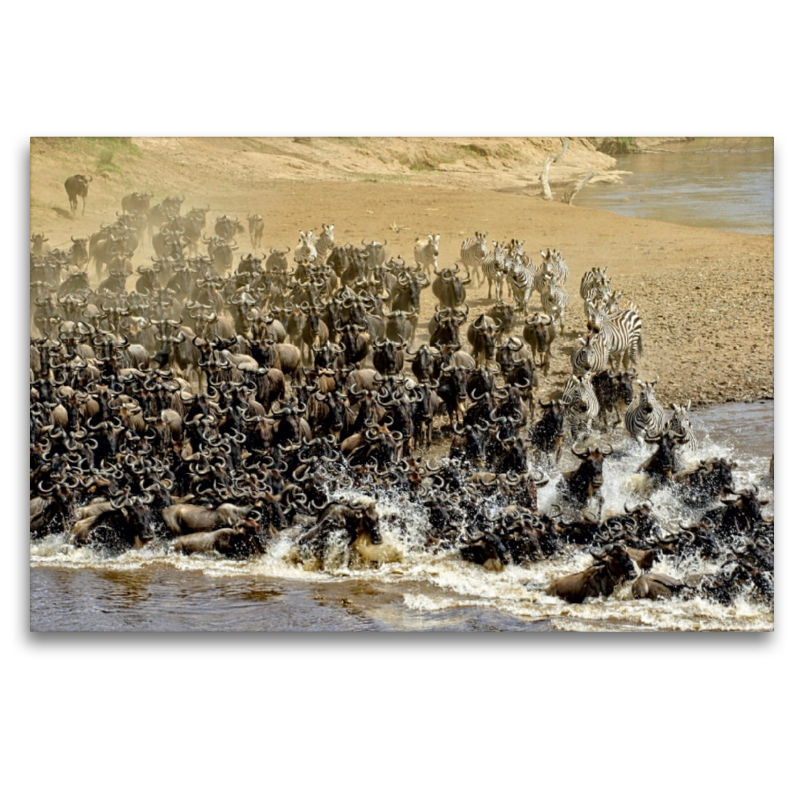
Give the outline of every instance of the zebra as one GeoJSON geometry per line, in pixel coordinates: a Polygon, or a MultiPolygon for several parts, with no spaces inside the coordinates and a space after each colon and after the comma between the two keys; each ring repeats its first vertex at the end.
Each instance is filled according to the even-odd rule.
{"type": "Polygon", "coordinates": [[[586,339],[579,338],[580,347],[573,352],[572,357],[573,372],[581,375],[586,372],[597,373],[605,370],[608,358],[607,346],[604,338],[598,334],[589,334],[586,339]]]}
{"type": "Polygon", "coordinates": [[[495,296],[494,298],[497,303],[502,299],[503,291],[503,285],[507,270],[506,246],[493,240],[493,250],[484,259],[482,265],[482,271],[484,276],[489,284],[488,295],[489,300],[493,299],[492,294],[493,288],[495,296]]]}
{"type": "Polygon", "coordinates": [[[547,252],[540,251],[540,255],[544,258],[544,263],[549,266],[556,278],[557,284],[563,287],[569,275],[569,271],[561,253],[561,251],[548,248],[547,252]]]}
{"type": "Polygon", "coordinates": [[[479,279],[486,279],[482,268],[485,260],[489,254],[489,252],[486,242],[488,232],[482,233],[475,231],[475,237],[471,237],[464,240],[461,247],[461,261],[468,270],[472,266],[474,277],[479,279]]]}
{"type": "Polygon", "coordinates": [[[427,234],[427,243],[423,238],[416,239],[414,250],[414,260],[419,264],[425,267],[428,277],[431,278],[431,267],[438,270],[438,264],[439,246],[440,234],[427,234]]]}
{"type": "Polygon", "coordinates": [[[323,230],[320,236],[315,239],[314,245],[317,251],[317,255],[315,263],[319,265],[325,263],[328,256],[334,246],[334,225],[327,225],[323,222],[322,226],[323,230]]]}
{"type": "Polygon", "coordinates": [[[614,290],[606,300],[606,307],[609,314],[612,315],[620,312],[624,310],[631,310],[638,313],[638,306],[630,301],[626,301],[626,308],[621,308],[620,303],[620,299],[624,293],[622,290],[614,290]]]}
{"type": "Polygon", "coordinates": [[[546,275],[544,281],[544,287],[541,293],[541,300],[544,312],[554,317],[559,322],[562,336],[564,334],[565,320],[565,311],[569,304],[569,295],[567,291],[556,284],[556,280],[554,276],[550,275],[546,275]]]}
{"type": "Polygon", "coordinates": [[[315,244],[316,238],[315,234],[310,230],[307,232],[300,230],[300,242],[294,253],[294,257],[295,261],[300,262],[304,261],[313,262],[317,257],[317,252],[315,244]]]}
{"type": "Polygon", "coordinates": [[[608,287],[610,283],[610,279],[606,277],[607,266],[601,270],[596,267],[585,273],[581,281],[580,290],[580,294],[583,299],[587,300],[589,295],[589,291],[601,287],[608,287]]]}
{"type": "Polygon", "coordinates": [[[599,414],[599,405],[596,394],[592,385],[590,373],[578,377],[574,375],[567,380],[564,387],[561,400],[565,407],[564,418],[565,426],[569,426],[572,437],[575,442],[588,437],[591,432],[592,424],[599,414]]]}
{"type": "Polygon", "coordinates": [[[631,436],[641,443],[645,437],[655,439],[662,435],[668,428],[667,414],[664,408],[655,398],[655,386],[659,378],[657,376],[654,381],[644,383],[639,380],[635,381],[641,388],[640,396],[629,405],[625,413],[625,426],[631,436]]]}
{"type": "Polygon", "coordinates": [[[524,267],[522,259],[517,255],[511,257],[510,264],[507,274],[507,279],[518,310],[527,315],[528,311],[528,307],[534,286],[534,272],[524,267]]]}
{"type": "Polygon", "coordinates": [[[541,295],[544,290],[547,279],[554,276],[550,269],[548,264],[544,263],[534,270],[533,290],[541,295]]]}
{"type": "Polygon", "coordinates": [[[589,329],[599,333],[605,338],[608,348],[609,360],[616,369],[620,369],[621,362],[626,370],[631,363],[636,365],[636,352],[641,356],[642,350],[641,330],[642,324],[637,310],[627,309],[611,314],[599,309],[587,300],[587,310],[589,321],[589,329]]]}
{"type": "Polygon", "coordinates": [[[673,414],[668,423],[668,429],[677,432],[681,438],[685,438],[689,450],[696,451],[698,446],[698,442],[688,417],[688,412],[691,406],[691,399],[686,407],[672,404],[673,414]]]}

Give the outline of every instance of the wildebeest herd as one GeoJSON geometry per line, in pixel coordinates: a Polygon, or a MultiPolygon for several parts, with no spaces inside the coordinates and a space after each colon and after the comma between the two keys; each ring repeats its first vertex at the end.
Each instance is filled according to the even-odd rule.
{"type": "MultiPolygon", "coordinates": [[[[588,570],[553,581],[547,592],[570,602],[610,595],[628,581],[634,598],[704,597],[730,604],[743,591],[770,605],[773,598],[773,520],[764,518],[756,487],[735,488],[732,463],[722,457],[690,464],[689,455],[697,446],[686,405],[666,411],[655,396],[656,380],[640,381],[635,370],[643,349],[642,322],[634,304],[624,304],[604,270],[592,269],[580,281],[588,327],[571,352],[572,375],[556,397],[539,396],[539,378],[550,373],[553,343],[564,336],[568,268],[560,250],[546,249],[536,265],[519,239],[489,244],[485,232],[463,241],[460,264],[440,268],[438,234],[416,240],[412,263],[386,253],[386,240],[336,245],[333,225],[301,232],[298,246],[261,250],[265,219],[256,213],[247,216],[252,253],[233,258],[245,228],[236,216],[219,216],[206,236],[208,206],[181,213],[184,197],[171,195],[155,206],[147,193],[125,196],[116,219],[89,237],[72,237],[69,249],[50,249],[45,234],[31,234],[30,537],[66,533],[71,544],[109,554],[146,547],[243,559],[264,555],[278,538],[289,537],[297,561],[321,564],[334,537],[367,565],[383,557],[379,493],[389,493],[422,509],[430,522],[425,547],[497,571],[510,564],[526,565],[585,549],[594,559],[588,570]],[[638,467],[645,490],[641,502],[621,513],[604,514],[603,461],[617,457],[609,440],[616,425],[656,450],[638,467]],[[686,508],[685,523],[671,530],[655,513],[645,494],[668,486],[686,508]],[[581,463],[557,477],[558,504],[541,514],[536,494],[561,462],[564,443],[581,463]],[[425,337],[418,335],[422,293],[430,290],[437,300],[425,337]],[[654,569],[665,562],[704,565],[680,579],[654,569]],[[492,305],[482,314],[471,309],[466,295],[484,285],[492,305]],[[132,264],[147,239],[153,251],[148,263],[132,264]]],[[[71,205],[88,192],[84,175],[66,181],[71,205]]]]}

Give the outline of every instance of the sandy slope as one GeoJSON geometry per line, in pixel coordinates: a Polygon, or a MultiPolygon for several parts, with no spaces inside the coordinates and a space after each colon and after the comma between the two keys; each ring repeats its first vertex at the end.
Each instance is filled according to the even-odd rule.
{"type": "MultiPolygon", "coordinates": [[[[441,234],[441,266],[459,258],[461,240],[478,229],[499,240],[524,238],[529,254],[549,246],[561,248],[571,272],[567,287],[573,299],[567,315],[567,337],[561,344],[548,388],[560,388],[569,373],[569,351],[585,324],[578,284],[583,273],[594,266],[608,266],[613,285],[640,308],[645,336],[639,374],[646,378],[659,377],[659,396],[664,402],[738,400],[773,396],[774,237],[738,234],[637,219],[540,200],[538,178],[546,153],[560,149],[558,139],[374,139],[134,139],[132,147],[112,154],[113,169],[101,169],[102,142],[87,145],[51,140],[33,140],[31,160],[31,229],[47,231],[52,247],[68,243],[70,234],[87,234],[113,218],[123,194],[132,190],[154,190],[157,201],[172,189],[186,195],[186,205],[211,203],[211,215],[259,213],[266,215],[266,246],[295,245],[299,228],[321,230],[321,222],[335,223],[337,243],[387,238],[389,252],[411,260],[415,238],[431,232],[441,234]],[[63,180],[78,171],[94,174],[85,218],[70,219],[63,180]]],[[[588,140],[574,140],[563,160],[550,172],[555,196],[590,169],[613,181],[614,159],[594,151],[588,140]]],[[[471,286],[467,299],[476,311],[487,306],[486,287],[471,286]]],[[[434,300],[428,289],[423,296],[423,317],[432,315],[434,300]]],[[[137,255],[149,261],[150,248],[137,255]]],[[[241,253],[249,246],[241,239],[241,253]]]]}

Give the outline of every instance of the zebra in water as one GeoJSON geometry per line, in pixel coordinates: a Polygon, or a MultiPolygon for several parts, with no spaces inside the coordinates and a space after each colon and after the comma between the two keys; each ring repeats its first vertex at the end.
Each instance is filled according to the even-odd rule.
{"type": "Polygon", "coordinates": [[[673,414],[668,423],[668,429],[677,432],[681,438],[685,438],[689,450],[696,451],[698,446],[698,442],[688,417],[688,412],[691,406],[691,399],[686,407],[672,404],[673,414]]]}
{"type": "Polygon", "coordinates": [[[317,254],[315,264],[324,264],[329,254],[332,250],[334,246],[334,225],[327,225],[323,222],[322,226],[323,230],[321,235],[315,239],[314,244],[317,254]]]}
{"type": "Polygon", "coordinates": [[[493,251],[489,253],[483,261],[482,266],[482,272],[489,285],[488,295],[488,299],[495,299],[496,303],[502,299],[503,291],[503,285],[507,270],[507,259],[505,246],[497,241],[493,241],[493,251]],[[496,297],[492,298],[493,289],[496,297]]]}
{"type": "Polygon", "coordinates": [[[594,306],[594,304],[587,301],[587,313],[589,321],[589,329],[602,335],[606,340],[610,361],[615,369],[620,369],[620,363],[627,370],[631,364],[636,365],[636,355],[642,353],[641,329],[642,325],[641,319],[637,311],[633,309],[627,309],[611,314],[594,306]]]}
{"type": "Polygon", "coordinates": [[[561,400],[565,407],[564,418],[565,427],[569,427],[574,442],[586,438],[590,435],[592,424],[599,414],[599,403],[591,381],[591,375],[587,373],[579,377],[573,375],[566,382],[563,390],[561,400]]]}
{"type": "Polygon", "coordinates": [[[641,443],[645,437],[653,439],[660,437],[667,429],[669,423],[665,409],[655,398],[655,386],[658,380],[657,376],[654,381],[643,383],[640,379],[636,381],[641,390],[639,397],[630,404],[625,413],[625,426],[631,436],[641,443]]]}
{"type": "Polygon", "coordinates": [[[481,286],[485,278],[485,274],[482,268],[485,260],[489,256],[489,252],[486,241],[489,232],[481,233],[476,231],[475,236],[464,240],[461,247],[461,260],[468,271],[471,266],[473,270],[473,276],[479,279],[481,286]]]}
{"type": "Polygon", "coordinates": [[[555,276],[546,274],[544,280],[544,285],[541,295],[541,300],[544,312],[549,315],[553,316],[559,322],[561,335],[564,335],[565,320],[564,318],[566,309],[569,304],[569,293],[564,289],[557,285],[555,276]]]}
{"type": "Polygon", "coordinates": [[[596,373],[605,371],[608,358],[607,346],[604,338],[598,334],[592,332],[584,340],[581,336],[578,340],[580,346],[572,353],[572,360],[573,372],[577,375],[581,375],[587,372],[596,373]]]}

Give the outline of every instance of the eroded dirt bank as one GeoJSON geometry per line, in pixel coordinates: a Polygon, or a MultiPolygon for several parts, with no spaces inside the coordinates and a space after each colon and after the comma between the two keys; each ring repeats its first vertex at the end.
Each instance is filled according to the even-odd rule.
{"type": "MultiPolygon", "coordinates": [[[[222,214],[263,213],[266,220],[265,246],[295,246],[299,228],[320,230],[322,222],[335,224],[337,243],[388,239],[387,251],[411,261],[415,237],[431,233],[441,234],[440,265],[449,265],[459,257],[461,240],[476,230],[488,231],[490,239],[524,238],[529,254],[550,246],[561,248],[571,273],[567,288],[571,295],[566,337],[561,340],[547,389],[560,388],[569,373],[569,352],[585,324],[579,289],[582,273],[595,266],[606,267],[615,287],[639,307],[643,322],[644,351],[638,369],[643,378],[659,377],[658,394],[662,402],[749,400],[774,395],[774,238],[687,227],[546,202],[537,197],[537,177],[546,152],[558,150],[558,140],[327,140],[133,139],[130,145],[111,152],[47,140],[33,140],[31,170],[31,229],[48,233],[51,247],[68,244],[70,235],[89,234],[113,219],[122,195],[133,190],[154,190],[157,201],[173,189],[187,196],[185,206],[211,203],[210,221],[222,214]],[[85,217],[70,218],[63,179],[78,171],[94,174],[85,217]],[[314,159],[302,161],[296,154],[312,151],[314,159]],[[466,150],[465,142],[487,152],[466,150]]],[[[550,177],[555,186],[604,167],[613,175],[614,160],[593,150],[587,140],[576,140],[550,177]]],[[[467,295],[476,313],[490,305],[486,288],[471,284],[467,295]]],[[[427,289],[423,296],[422,318],[432,315],[435,300],[427,289]]],[[[149,246],[134,259],[134,265],[149,260],[149,246]]],[[[250,249],[246,237],[240,237],[240,255],[250,249]]]]}

